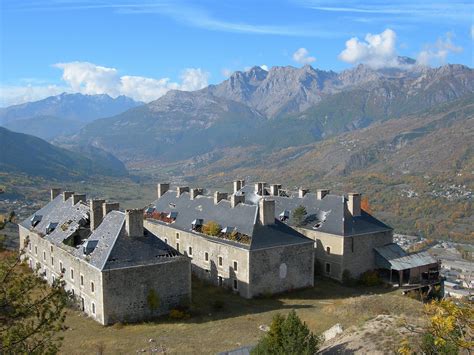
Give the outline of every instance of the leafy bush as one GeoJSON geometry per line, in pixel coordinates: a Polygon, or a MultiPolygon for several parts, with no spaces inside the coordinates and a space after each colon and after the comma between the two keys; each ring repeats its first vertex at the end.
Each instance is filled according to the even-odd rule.
{"type": "Polygon", "coordinates": [[[186,312],[184,310],[172,309],[169,314],[169,317],[172,319],[177,320],[181,320],[186,319],[190,317],[190,315],[186,312]]]}
{"type": "Polygon", "coordinates": [[[273,354],[315,354],[318,350],[318,348],[322,341],[322,338],[312,333],[304,322],[301,321],[293,309],[286,318],[280,314],[274,316],[269,332],[261,339],[257,345],[250,353],[254,355],[273,354]]]}
{"type": "Polygon", "coordinates": [[[370,287],[373,286],[381,285],[383,281],[377,272],[378,271],[372,270],[368,270],[361,275],[359,279],[360,284],[370,287]]]}
{"type": "Polygon", "coordinates": [[[212,236],[218,236],[220,233],[222,229],[220,225],[217,222],[213,221],[209,221],[205,223],[204,223],[202,227],[202,232],[205,234],[212,236]]]}

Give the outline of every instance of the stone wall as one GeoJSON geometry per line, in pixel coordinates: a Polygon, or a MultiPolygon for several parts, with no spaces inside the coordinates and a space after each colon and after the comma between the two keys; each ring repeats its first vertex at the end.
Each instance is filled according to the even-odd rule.
{"type": "Polygon", "coordinates": [[[233,246],[221,241],[216,238],[200,236],[191,232],[181,231],[161,223],[148,220],[145,220],[144,224],[145,228],[173,247],[177,249],[179,243],[179,252],[191,258],[192,268],[192,272],[199,278],[214,285],[219,285],[233,290],[238,293],[243,297],[250,298],[248,286],[249,280],[249,251],[243,247],[233,246]],[[236,262],[237,270],[235,270],[234,262],[236,262]],[[221,257],[222,266],[219,261],[221,257]],[[206,252],[208,257],[206,262],[206,252]],[[192,253],[190,254],[190,246],[192,253]]]}
{"type": "Polygon", "coordinates": [[[329,234],[303,228],[295,228],[301,233],[314,241],[316,267],[318,268],[317,272],[325,276],[340,280],[342,279],[344,247],[344,237],[337,235],[329,234]]]}
{"type": "Polygon", "coordinates": [[[350,272],[352,277],[356,278],[365,271],[376,269],[375,260],[375,253],[374,248],[386,245],[393,242],[393,232],[391,231],[382,232],[359,235],[344,238],[344,249],[343,270],[348,269],[350,272]]]}
{"type": "Polygon", "coordinates": [[[189,305],[191,300],[191,281],[190,262],[188,258],[178,256],[157,264],[107,270],[103,271],[104,300],[106,300],[104,312],[104,324],[112,324],[118,322],[134,322],[148,319],[168,313],[172,309],[180,305],[189,305]],[[156,300],[156,307],[152,306],[156,300]]]}
{"type": "Polygon", "coordinates": [[[252,297],[260,295],[271,294],[307,287],[312,287],[314,284],[314,251],[312,242],[304,244],[280,246],[250,251],[250,296],[252,297]]]}
{"type": "Polygon", "coordinates": [[[64,272],[63,275],[66,290],[72,292],[79,308],[83,310],[86,314],[100,323],[104,324],[103,300],[102,287],[102,276],[100,271],[89,264],[85,261],[72,256],[66,251],[51,243],[40,236],[35,232],[30,231],[19,225],[20,244],[20,248],[24,247],[27,235],[30,241],[28,246],[25,249],[26,253],[24,257],[26,262],[33,270],[39,263],[40,267],[39,273],[46,273],[44,277],[48,283],[52,283],[54,278],[59,278],[61,274],[61,265],[64,272]]]}

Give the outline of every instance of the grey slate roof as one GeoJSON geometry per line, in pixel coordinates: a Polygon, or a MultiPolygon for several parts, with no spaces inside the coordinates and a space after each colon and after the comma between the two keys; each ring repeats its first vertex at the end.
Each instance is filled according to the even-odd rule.
{"type": "MultiPolygon", "coordinates": [[[[184,192],[178,198],[176,190],[168,190],[163,196],[152,203],[152,206],[156,208],[156,211],[163,213],[178,212],[174,221],[171,227],[185,231],[192,232],[192,223],[197,219],[202,219],[204,223],[211,221],[215,221],[223,228],[228,226],[236,228],[237,232],[244,234],[252,238],[250,245],[243,244],[220,238],[215,238],[196,233],[197,236],[214,240],[248,249],[257,249],[272,246],[303,243],[313,243],[312,240],[293,230],[290,232],[290,228],[283,223],[279,223],[269,226],[262,226],[258,221],[258,206],[253,204],[240,203],[236,207],[232,208],[229,200],[221,200],[218,204],[214,204],[214,199],[210,196],[199,195],[191,201],[189,192],[184,192]]],[[[166,223],[164,222],[150,220],[156,223],[166,223]]]]}
{"type": "Polygon", "coordinates": [[[125,213],[118,211],[112,211],[107,214],[99,226],[91,233],[89,229],[89,206],[80,202],[73,206],[71,197],[67,201],[63,201],[63,196],[59,195],[52,201],[38,211],[35,215],[42,215],[41,222],[34,227],[30,226],[32,215],[19,224],[25,228],[44,235],[44,239],[48,240],[53,244],[67,251],[75,257],[82,259],[100,270],[114,268],[159,263],[170,257],[178,255],[178,253],[155,236],[147,231],[148,235],[141,237],[129,237],[124,233],[125,213]],[[64,241],[80,230],[87,237],[83,242],[75,247],[64,244],[64,241]],[[57,227],[48,235],[45,230],[50,223],[58,223],[57,227]],[[86,243],[93,250],[87,254],[83,253],[86,243]]]}
{"type": "MultiPolygon", "coordinates": [[[[275,218],[279,218],[283,211],[290,211],[290,220],[286,222],[291,224],[291,213],[297,207],[302,205],[306,208],[307,214],[307,224],[302,227],[323,232],[343,236],[351,236],[360,234],[391,230],[391,228],[364,211],[363,210],[360,217],[353,217],[347,209],[345,202],[345,197],[331,194],[325,196],[322,200],[318,200],[316,194],[312,193],[307,193],[301,198],[295,193],[290,192],[288,197],[280,196],[268,196],[268,198],[275,200],[275,218]],[[319,223],[319,228],[312,228],[319,223]]],[[[262,197],[255,193],[253,183],[244,187],[238,192],[245,194],[245,199],[246,203],[257,204],[262,197]]]]}
{"type": "Polygon", "coordinates": [[[377,253],[383,258],[386,263],[379,263],[379,267],[387,268],[387,262],[391,269],[398,271],[437,263],[436,259],[435,259],[427,252],[412,253],[410,254],[406,253],[398,244],[393,243],[380,247],[374,248],[377,253]]]}

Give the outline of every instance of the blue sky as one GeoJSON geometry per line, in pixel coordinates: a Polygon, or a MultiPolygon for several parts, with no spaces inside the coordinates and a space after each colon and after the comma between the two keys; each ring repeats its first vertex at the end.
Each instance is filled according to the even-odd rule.
{"type": "Polygon", "coordinates": [[[113,96],[123,94],[146,101],[157,98],[170,89],[194,90],[207,84],[223,81],[232,71],[245,69],[254,65],[261,65],[265,68],[284,65],[300,66],[306,64],[322,69],[339,71],[363,63],[376,67],[397,65],[394,59],[399,54],[419,59],[420,64],[436,66],[449,62],[473,66],[473,26],[474,8],[470,1],[401,1],[395,2],[377,1],[321,1],[317,0],[273,1],[199,1],[67,0],[1,0],[1,21],[0,104],[5,105],[37,99],[61,92],[107,93],[113,96]]]}

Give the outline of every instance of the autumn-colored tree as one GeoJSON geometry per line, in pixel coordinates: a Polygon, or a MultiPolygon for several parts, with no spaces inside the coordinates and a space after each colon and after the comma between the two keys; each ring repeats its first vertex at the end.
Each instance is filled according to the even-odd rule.
{"type": "Polygon", "coordinates": [[[208,235],[215,236],[219,235],[222,229],[222,228],[217,222],[213,221],[209,221],[205,223],[204,223],[202,227],[202,231],[203,233],[208,235]]]}
{"type": "Polygon", "coordinates": [[[364,195],[361,199],[361,209],[368,213],[372,213],[372,211],[369,202],[368,197],[364,195]]]}
{"type": "MultiPolygon", "coordinates": [[[[421,343],[419,347],[422,353],[429,354],[457,354],[462,349],[470,351],[474,348],[474,309],[470,303],[447,300],[436,301],[436,300],[425,305],[424,310],[428,323],[423,331],[413,331],[421,335],[421,343]]],[[[409,340],[405,340],[399,350],[399,354],[410,354],[416,352],[409,340]]]]}

